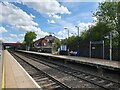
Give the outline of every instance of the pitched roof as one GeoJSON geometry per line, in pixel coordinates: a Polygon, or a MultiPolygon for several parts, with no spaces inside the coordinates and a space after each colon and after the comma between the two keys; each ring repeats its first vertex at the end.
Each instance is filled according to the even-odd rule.
{"type": "Polygon", "coordinates": [[[53,40],[54,39],[59,39],[54,36],[52,36],[48,35],[50,36],[45,36],[45,39],[53,40]]]}
{"type": "Polygon", "coordinates": [[[48,40],[55,40],[53,39],[60,40],[54,36],[48,35],[50,36],[46,36],[43,38],[41,38],[35,41],[34,43],[39,42],[41,42],[43,39],[48,40]]]}

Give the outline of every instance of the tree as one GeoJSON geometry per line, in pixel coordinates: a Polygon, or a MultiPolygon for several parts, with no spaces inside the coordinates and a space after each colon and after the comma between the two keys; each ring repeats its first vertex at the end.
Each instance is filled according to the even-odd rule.
{"type": "Polygon", "coordinates": [[[61,41],[61,44],[67,45],[68,49],[71,50],[77,50],[77,41],[78,43],[77,38],[76,36],[72,36],[70,37],[67,39],[67,38],[61,41]]]}
{"type": "Polygon", "coordinates": [[[57,46],[57,48],[60,48],[60,40],[55,40],[54,42],[57,46]]]}
{"type": "Polygon", "coordinates": [[[97,19],[99,22],[104,22],[105,23],[115,31],[117,31],[119,35],[118,34],[118,39],[119,45],[118,43],[119,50],[118,54],[120,55],[120,1],[118,0],[112,0],[111,2],[111,0],[108,2],[104,2],[100,3],[98,8],[97,12],[94,13],[94,17],[95,15],[97,19]]]}
{"type": "MultiPolygon", "coordinates": [[[[111,30],[110,26],[109,28],[107,24],[102,22],[101,24],[101,22],[97,22],[96,25],[89,27],[89,29],[82,32],[80,38],[81,36],[81,41],[80,39],[81,43],[89,43],[89,41],[100,41],[106,39],[104,38],[106,34],[107,35],[111,30]]],[[[108,41],[108,40],[107,39],[107,41],[108,41]]]]}
{"type": "Polygon", "coordinates": [[[26,33],[24,39],[24,41],[27,46],[28,50],[29,50],[29,49],[32,44],[34,39],[36,39],[36,35],[37,36],[35,32],[30,31],[26,33]]]}

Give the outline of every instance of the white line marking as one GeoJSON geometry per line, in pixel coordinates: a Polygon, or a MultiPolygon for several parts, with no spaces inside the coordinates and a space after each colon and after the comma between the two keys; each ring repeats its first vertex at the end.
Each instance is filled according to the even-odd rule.
{"type": "Polygon", "coordinates": [[[8,53],[19,66],[26,74],[33,82],[36,86],[42,90],[42,89],[38,84],[27,72],[16,60],[7,50],[8,53]]]}

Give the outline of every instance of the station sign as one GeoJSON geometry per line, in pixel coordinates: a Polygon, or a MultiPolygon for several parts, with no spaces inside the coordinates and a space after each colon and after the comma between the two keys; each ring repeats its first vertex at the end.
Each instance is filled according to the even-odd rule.
{"type": "Polygon", "coordinates": [[[104,41],[91,41],[91,44],[104,44],[104,41]]]}
{"type": "Polygon", "coordinates": [[[61,45],[60,49],[63,51],[67,51],[67,46],[65,45],[61,45]]]}

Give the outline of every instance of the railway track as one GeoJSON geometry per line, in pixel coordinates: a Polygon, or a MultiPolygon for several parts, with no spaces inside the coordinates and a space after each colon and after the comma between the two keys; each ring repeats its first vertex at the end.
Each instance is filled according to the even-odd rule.
{"type": "Polygon", "coordinates": [[[27,55],[27,58],[29,58],[33,60],[48,66],[52,68],[56,69],[60,71],[68,74],[75,77],[83,80],[93,84],[104,89],[108,89],[109,90],[109,89],[113,90],[114,89],[118,89],[119,88],[119,84],[115,82],[105,79],[95,76],[92,75],[87,73],[76,70],[70,67],[65,66],[60,64],[55,63],[46,61],[41,61],[37,59],[30,56],[28,57],[27,55]]]}
{"type": "Polygon", "coordinates": [[[38,69],[43,71],[48,74],[52,77],[66,86],[72,89],[72,90],[75,89],[84,89],[84,88],[88,89],[89,88],[96,89],[99,90],[97,89],[103,90],[103,89],[95,85],[85,81],[72,76],[63,72],[59,71],[56,69],[50,67],[41,63],[31,59],[27,58],[22,55],[14,53],[18,56],[16,57],[18,57],[30,64],[37,68],[38,69]]]}
{"type": "Polygon", "coordinates": [[[43,90],[71,90],[71,88],[60,82],[46,73],[40,70],[27,62],[26,62],[22,60],[14,54],[12,53],[10,54],[12,54],[15,59],[16,57],[16,59],[23,67],[29,74],[31,76],[32,76],[33,79],[39,84],[42,89],[43,90]]]}
{"type": "Polygon", "coordinates": [[[120,83],[118,82],[116,82],[103,78],[93,75],[92,75],[88,73],[82,72],[71,67],[66,66],[62,64],[60,64],[53,62],[47,60],[42,58],[44,61],[39,60],[34,57],[30,57],[29,55],[29,58],[31,58],[39,62],[49,66],[53,68],[59,69],[58,70],[66,73],[81,79],[87,81],[100,87],[105,89],[109,89],[107,90],[112,89],[110,90],[116,89],[116,90],[120,88],[120,83]]]}

